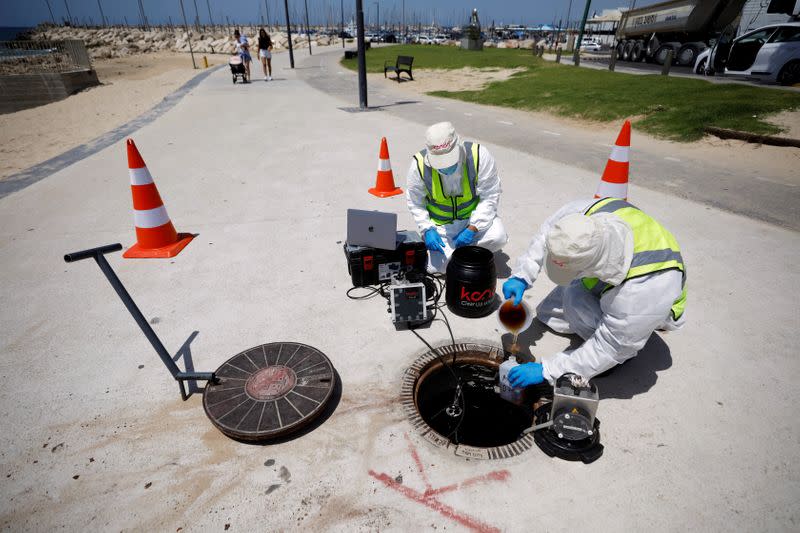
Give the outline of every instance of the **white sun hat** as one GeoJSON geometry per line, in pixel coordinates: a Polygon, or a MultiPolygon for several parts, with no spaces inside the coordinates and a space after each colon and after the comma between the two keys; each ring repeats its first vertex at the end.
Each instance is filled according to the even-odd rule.
{"type": "Polygon", "coordinates": [[[557,222],[545,237],[547,253],[544,267],[549,278],[558,285],[569,285],[571,281],[579,277],[596,277],[613,285],[621,283],[630,267],[633,251],[633,234],[630,226],[619,218],[608,212],[590,216],[576,214],[568,215],[557,222]]]}

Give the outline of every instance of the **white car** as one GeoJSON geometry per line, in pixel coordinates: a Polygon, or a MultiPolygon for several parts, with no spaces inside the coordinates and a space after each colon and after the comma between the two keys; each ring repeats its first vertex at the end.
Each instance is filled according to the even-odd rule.
{"type": "Polygon", "coordinates": [[[717,44],[713,49],[704,51],[697,58],[693,69],[695,73],[710,73],[714,71],[714,66],[721,64],[724,57],[724,75],[741,76],[788,85],[800,84],[800,22],[764,26],[738,37],[728,44],[717,44]]]}
{"type": "Polygon", "coordinates": [[[434,40],[429,36],[426,36],[422,35],[423,36],[419,36],[418,43],[421,44],[434,44],[434,40]]]}
{"type": "Polygon", "coordinates": [[[580,49],[584,51],[601,51],[601,47],[600,43],[590,39],[583,39],[581,43],[580,49]]]}
{"type": "Polygon", "coordinates": [[[713,48],[707,48],[699,53],[696,58],[693,67],[693,73],[700,75],[709,75],[713,73],[713,69],[710,68],[709,61],[713,48]]]}
{"type": "Polygon", "coordinates": [[[435,44],[443,44],[448,41],[448,37],[445,35],[441,34],[437,34],[432,38],[432,42],[435,44]]]}

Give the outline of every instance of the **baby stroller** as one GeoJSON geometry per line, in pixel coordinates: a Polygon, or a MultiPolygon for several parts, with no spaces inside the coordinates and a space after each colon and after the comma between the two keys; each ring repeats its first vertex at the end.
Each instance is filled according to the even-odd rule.
{"type": "Polygon", "coordinates": [[[229,64],[231,71],[232,76],[232,80],[234,84],[238,81],[236,80],[241,77],[242,83],[249,83],[246,72],[245,66],[242,59],[239,55],[232,55],[229,60],[229,64]]]}

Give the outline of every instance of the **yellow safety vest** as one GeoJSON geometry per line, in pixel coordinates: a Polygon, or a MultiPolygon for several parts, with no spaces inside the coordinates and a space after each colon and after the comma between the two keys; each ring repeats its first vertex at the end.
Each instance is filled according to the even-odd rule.
{"type": "Polygon", "coordinates": [[[468,219],[481,200],[476,191],[477,177],[479,162],[479,143],[463,142],[466,154],[466,162],[463,169],[462,188],[461,196],[453,197],[447,196],[443,191],[440,175],[438,171],[425,163],[426,149],[421,151],[414,155],[420,175],[425,185],[427,193],[427,203],[426,207],[434,224],[441,225],[451,223],[457,220],[464,220],[468,219]]]}
{"type": "MultiPolygon", "coordinates": [[[[613,213],[628,224],[633,229],[634,245],[634,252],[629,270],[622,283],[630,279],[666,270],[679,270],[683,273],[682,293],[672,306],[672,315],[676,321],[684,313],[687,297],[686,270],[677,241],[671,233],[659,223],[628,202],[615,198],[603,198],[591,206],[586,212],[587,216],[602,212],[613,213]]],[[[585,288],[599,297],[614,286],[594,278],[583,278],[582,282],[585,288]]]]}

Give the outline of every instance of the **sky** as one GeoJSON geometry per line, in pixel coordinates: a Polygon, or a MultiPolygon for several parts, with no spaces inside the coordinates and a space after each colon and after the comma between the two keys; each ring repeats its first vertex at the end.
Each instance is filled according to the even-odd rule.
{"type": "MultiPolygon", "coordinates": [[[[363,6],[366,24],[374,24],[379,10],[381,22],[400,23],[404,3],[406,24],[417,22],[424,24],[434,21],[445,25],[464,24],[473,7],[478,9],[482,24],[551,24],[567,17],[568,7],[572,3],[570,19],[574,21],[582,16],[585,0],[471,0],[363,0],[363,6]]],[[[81,24],[100,24],[100,5],[108,21],[120,25],[126,20],[132,25],[140,22],[138,0],[0,0],[0,26],[31,26],[52,20],[48,2],[54,19],[59,23],[68,17],[67,7],[72,18],[81,24]]],[[[209,11],[213,22],[259,23],[268,13],[270,21],[285,23],[284,0],[183,0],[187,20],[191,25],[198,14],[201,24],[209,23],[209,11]]],[[[355,0],[307,0],[311,24],[338,23],[341,17],[341,6],[343,1],[346,24],[355,12],[355,0]]],[[[141,0],[146,16],[151,23],[181,22],[180,0],[141,0]]],[[[655,3],[655,0],[592,0],[589,16],[604,9],[630,5],[632,1],[638,6],[655,3]]],[[[288,0],[290,14],[293,24],[302,22],[305,14],[303,0],[288,0]]]]}

